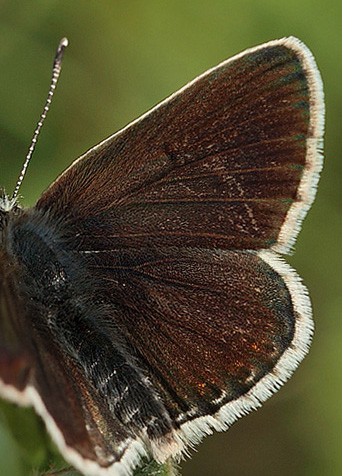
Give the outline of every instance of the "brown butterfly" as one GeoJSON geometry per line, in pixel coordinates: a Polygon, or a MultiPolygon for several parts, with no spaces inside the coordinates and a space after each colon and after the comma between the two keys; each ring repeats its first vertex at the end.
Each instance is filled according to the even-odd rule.
{"type": "MultiPolygon", "coordinates": [[[[3,194],[0,205],[0,395],[22,405],[33,405],[65,458],[87,476],[129,476],[145,454],[159,461],[182,454],[214,429],[225,430],[239,417],[258,407],[287,380],[308,351],[313,329],[309,296],[297,273],[279,257],[291,249],[303,220],[313,200],[322,163],[321,152],[324,110],[322,83],[314,60],[308,49],[296,38],[284,38],[249,49],[203,74],[137,120],[92,149],[72,164],[44,193],[32,209],[21,208],[16,198],[24,171],[12,199],[3,194]]],[[[50,99],[59,73],[61,57],[67,41],[63,40],[57,53],[50,99]]]]}

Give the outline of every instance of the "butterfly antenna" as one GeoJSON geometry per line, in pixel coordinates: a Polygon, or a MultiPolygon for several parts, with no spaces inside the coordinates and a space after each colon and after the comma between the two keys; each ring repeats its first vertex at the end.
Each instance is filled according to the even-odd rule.
{"type": "Polygon", "coordinates": [[[32,140],[21,171],[15,188],[12,196],[10,200],[15,200],[17,196],[31,158],[34,151],[41,128],[44,122],[51,104],[52,99],[56,86],[61,71],[61,67],[63,55],[65,49],[68,45],[68,38],[63,38],[60,42],[57,49],[54,60],[53,66],[52,77],[49,90],[42,114],[41,115],[34,132],[32,140]]]}

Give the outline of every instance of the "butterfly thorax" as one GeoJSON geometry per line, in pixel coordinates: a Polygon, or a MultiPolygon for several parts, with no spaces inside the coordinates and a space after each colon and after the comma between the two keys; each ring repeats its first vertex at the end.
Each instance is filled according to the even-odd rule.
{"type": "MultiPolygon", "coordinates": [[[[64,361],[63,367],[68,367],[72,361],[77,366],[72,371],[71,379],[90,379],[90,392],[102,395],[104,411],[116,414],[122,424],[142,427],[142,432],[151,431],[158,437],[171,431],[171,425],[168,417],[163,415],[165,411],[159,402],[155,392],[128,355],[123,335],[118,330],[113,321],[116,309],[112,307],[110,323],[107,308],[97,289],[99,284],[88,275],[87,260],[82,254],[69,249],[70,245],[69,239],[64,235],[65,225],[47,212],[43,213],[35,208],[25,210],[18,208],[6,212],[0,211],[2,234],[0,253],[4,256],[3,264],[11,270],[11,295],[19,309],[16,313],[20,330],[19,334],[29,336],[29,342],[25,343],[25,347],[41,347],[46,358],[64,361]],[[132,392],[137,393],[147,403],[140,409],[134,402],[129,408],[124,403],[127,399],[135,401],[132,392]],[[159,417],[150,429],[153,415],[148,410],[152,406],[159,417]],[[123,370],[129,374],[124,377],[123,370]],[[48,348],[44,343],[49,341],[48,348]],[[100,358],[102,363],[99,369],[100,358]]],[[[0,286],[8,286],[8,276],[1,265],[0,272],[0,286]]],[[[0,308],[0,322],[6,320],[0,308]]],[[[33,379],[37,378],[33,373],[33,379]]]]}

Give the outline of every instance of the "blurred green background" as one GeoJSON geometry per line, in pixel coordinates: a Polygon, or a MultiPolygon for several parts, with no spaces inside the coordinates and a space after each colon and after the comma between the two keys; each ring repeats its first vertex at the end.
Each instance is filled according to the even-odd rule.
{"type": "MultiPolygon", "coordinates": [[[[47,185],[80,154],[142,113],[200,73],[243,49],[283,36],[294,35],[304,41],[314,53],[324,80],[327,108],[325,146],[325,165],[315,204],[306,219],[293,256],[287,259],[298,271],[309,288],[313,304],[316,330],[311,352],[287,385],[258,411],[239,421],[227,432],[207,438],[189,460],[182,464],[183,476],[245,475],[338,476],[342,475],[342,292],[342,163],[341,159],[342,73],[342,3],[336,0],[255,0],[235,1],[213,0],[110,0],[102,1],[12,0],[0,2],[0,182],[8,191],[12,191],[46,95],[51,72],[51,64],[57,43],[62,36],[67,35],[71,43],[66,52],[61,78],[52,108],[21,191],[26,204],[33,204],[47,185]]],[[[26,476],[46,459],[46,447],[52,462],[54,457],[40,421],[30,412],[2,402],[0,417],[0,476],[26,476]]]]}

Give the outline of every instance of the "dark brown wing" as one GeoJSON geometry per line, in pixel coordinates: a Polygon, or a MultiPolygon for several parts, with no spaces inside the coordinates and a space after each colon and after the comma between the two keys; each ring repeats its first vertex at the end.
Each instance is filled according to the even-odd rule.
{"type": "MultiPolygon", "coordinates": [[[[259,405],[287,379],[306,353],[312,330],[311,312],[306,290],[293,270],[277,259],[274,250],[287,251],[313,198],[321,161],[317,145],[321,142],[323,111],[320,77],[310,52],[297,39],[283,39],[249,50],[209,71],[141,118],[79,159],[44,193],[36,205],[12,231],[16,261],[26,268],[26,285],[34,298],[27,310],[21,302],[15,313],[28,328],[19,335],[28,369],[22,385],[28,402],[36,406],[66,458],[87,474],[127,474],[146,450],[162,461],[214,429],[225,429],[237,418],[259,405]]],[[[20,295],[21,281],[15,277],[15,294],[6,294],[5,320],[9,320],[7,306],[20,295]]],[[[4,368],[0,351],[0,379],[4,368]]]]}
{"type": "Polygon", "coordinates": [[[16,300],[16,288],[14,287],[15,277],[15,270],[7,254],[3,250],[0,254],[0,374],[3,384],[12,388],[14,393],[23,391],[27,385],[29,379],[31,366],[33,361],[31,353],[23,344],[20,338],[18,337],[21,332],[19,316],[23,314],[25,308],[20,300],[16,300]]]}
{"type": "Polygon", "coordinates": [[[306,350],[309,330],[301,335],[302,342],[295,336],[297,321],[305,317],[298,314],[304,310],[293,303],[291,293],[305,294],[305,290],[295,277],[295,273],[276,261],[272,253],[260,256],[254,252],[219,250],[196,250],[192,248],[138,249],[126,249],[87,255],[88,266],[96,281],[101,281],[101,289],[95,291],[117,311],[116,320],[134,349],[138,350],[139,361],[152,377],[173,420],[179,424],[200,417],[214,414],[225,404],[241,398],[266,377],[272,375],[275,381],[278,376],[273,370],[291,346],[299,355],[306,350]]]}
{"type": "Polygon", "coordinates": [[[91,150],[77,161],[43,194],[36,207],[43,210],[50,210],[76,220],[84,249],[101,249],[112,246],[144,246],[148,244],[233,249],[255,249],[275,247],[282,251],[287,250],[297,234],[302,219],[313,198],[321,161],[316,151],[322,132],[322,99],[320,79],[311,54],[297,39],[283,39],[245,52],[225,62],[201,76],[129,126],[91,150]]]}

